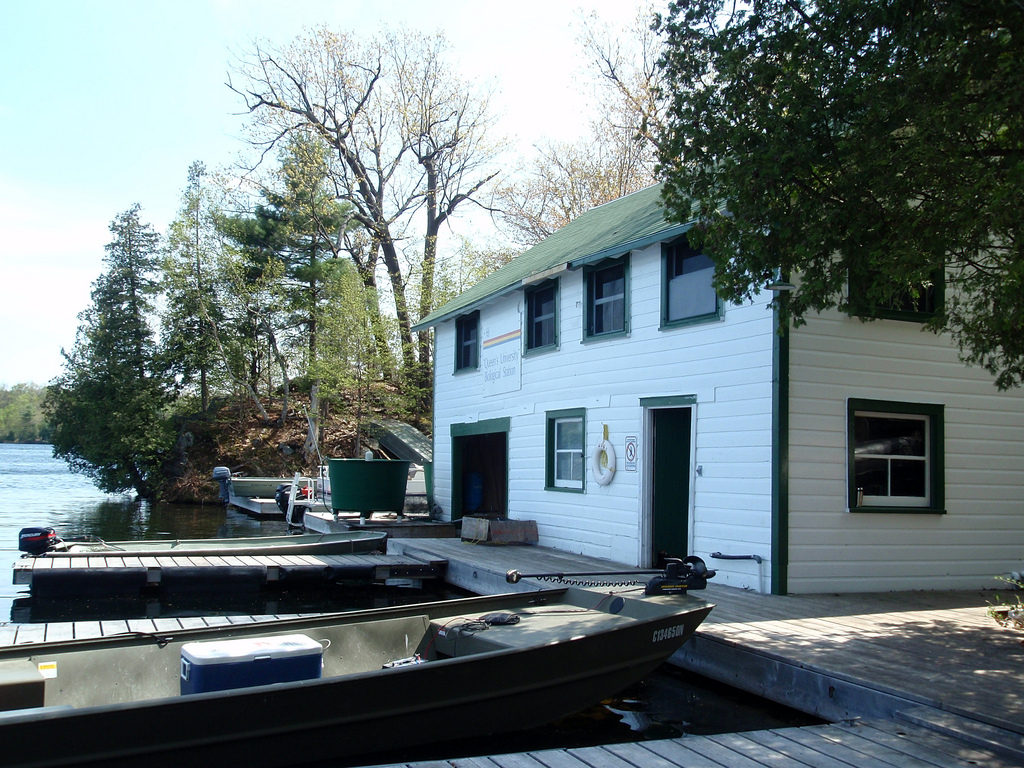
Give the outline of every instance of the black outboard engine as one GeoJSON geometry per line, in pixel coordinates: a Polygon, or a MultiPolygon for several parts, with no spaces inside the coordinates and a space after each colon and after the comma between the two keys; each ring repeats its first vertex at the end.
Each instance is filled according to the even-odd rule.
{"type": "Polygon", "coordinates": [[[229,486],[231,475],[229,467],[219,466],[214,468],[212,476],[219,484],[220,488],[219,493],[219,498],[221,502],[227,504],[230,500],[229,486]]]}
{"type": "Polygon", "coordinates": [[[29,527],[21,530],[19,534],[19,550],[33,556],[40,555],[56,547],[56,533],[52,527],[29,527]]]}
{"type": "Polygon", "coordinates": [[[651,579],[645,589],[645,595],[672,594],[678,594],[685,593],[689,590],[700,590],[706,588],[708,579],[712,578],[716,575],[716,571],[707,568],[705,563],[701,558],[694,556],[689,556],[680,560],[676,558],[667,558],[664,573],[651,579]]]}
{"type": "Polygon", "coordinates": [[[287,514],[290,492],[290,485],[281,484],[277,486],[275,493],[275,498],[277,505],[281,512],[287,514]]]}

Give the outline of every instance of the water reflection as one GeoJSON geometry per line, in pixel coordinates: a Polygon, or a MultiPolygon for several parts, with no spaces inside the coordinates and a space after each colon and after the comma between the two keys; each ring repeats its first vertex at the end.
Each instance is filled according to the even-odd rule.
{"type": "Polygon", "coordinates": [[[66,538],[92,535],[107,540],[179,539],[277,535],[287,533],[287,526],[281,521],[267,521],[262,523],[238,512],[219,505],[177,505],[142,502],[124,498],[112,498],[80,509],[78,514],[62,519],[57,533],[66,538]]]}
{"type": "MultiPolygon", "coordinates": [[[[94,536],[107,541],[273,536],[289,533],[284,521],[260,521],[219,504],[196,505],[154,504],[138,501],[126,495],[110,495],[96,489],[88,477],[71,473],[63,461],[52,458],[50,446],[0,444],[0,557],[9,565],[19,558],[18,531],[29,526],[50,526],[63,538],[94,536]]],[[[12,582],[12,568],[0,568],[0,618],[20,623],[85,620],[108,620],[209,615],[251,615],[340,611],[446,598],[451,594],[443,585],[432,591],[368,585],[354,589],[338,587],[313,590],[276,590],[203,594],[124,596],[105,598],[39,599],[12,582]]]]}

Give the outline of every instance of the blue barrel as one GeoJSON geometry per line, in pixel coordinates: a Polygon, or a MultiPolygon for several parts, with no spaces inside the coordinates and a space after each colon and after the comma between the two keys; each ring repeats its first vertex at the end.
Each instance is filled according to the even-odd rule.
{"type": "Polygon", "coordinates": [[[474,472],[468,473],[464,476],[464,502],[463,506],[466,511],[473,512],[479,510],[483,503],[484,480],[482,474],[474,472]]]}

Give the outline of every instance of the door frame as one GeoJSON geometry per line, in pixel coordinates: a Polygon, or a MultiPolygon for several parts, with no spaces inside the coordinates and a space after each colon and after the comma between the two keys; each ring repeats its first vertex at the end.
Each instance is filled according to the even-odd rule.
{"type": "Polygon", "coordinates": [[[695,445],[697,421],[696,395],[680,395],[677,396],[641,398],[643,438],[643,456],[647,458],[642,463],[641,492],[641,512],[638,561],[643,568],[653,567],[655,557],[653,537],[654,533],[654,421],[655,411],[670,409],[690,409],[690,446],[688,466],[689,479],[687,498],[687,547],[692,548],[695,528],[694,521],[695,478],[695,445]]]}
{"type": "Polygon", "coordinates": [[[450,425],[450,440],[452,464],[451,485],[451,508],[448,513],[452,521],[461,520],[463,516],[463,452],[460,438],[488,434],[503,434],[505,443],[504,490],[505,516],[509,511],[509,444],[510,418],[505,417],[484,420],[476,422],[458,423],[450,425]]]}

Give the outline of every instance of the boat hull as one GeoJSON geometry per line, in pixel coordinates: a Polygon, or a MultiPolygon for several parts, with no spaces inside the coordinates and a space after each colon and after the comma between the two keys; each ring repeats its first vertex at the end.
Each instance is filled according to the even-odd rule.
{"type": "MultiPolygon", "coordinates": [[[[280,766],[372,755],[386,748],[390,753],[428,743],[534,727],[578,711],[625,688],[652,671],[682,645],[712,608],[710,604],[685,595],[670,598],[628,599],[624,612],[639,607],[639,616],[607,620],[614,625],[602,629],[603,617],[594,615],[590,630],[577,635],[573,628],[554,639],[551,627],[526,625],[508,632],[513,644],[502,648],[503,629],[449,639],[435,633],[432,641],[478,644],[480,652],[389,669],[248,689],[62,711],[0,717],[0,742],[5,743],[5,766],[40,765],[179,766],[198,759],[254,766],[280,766]],[[60,733],[59,744],[51,736],[60,733]]],[[[444,603],[379,611],[380,618],[360,626],[368,635],[389,630],[388,621],[407,622],[426,616],[432,632],[446,623],[444,603]]],[[[484,598],[458,602],[467,616],[502,609],[530,610],[521,594],[509,599],[484,598]]],[[[552,607],[557,596],[571,591],[577,607],[602,598],[577,589],[542,593],[552,607]]],[[[274,628],[274,634],[294,631],[298,625],[288,621],[274,628]]],[[[163,650],[173,654],[180,640],[195,638],[176,635],[163,650]]],[[[43,647],[33,658],[50,659],[43,647]]],[[[313,638],[317,627],[306,626],[313,638]]],[[[566,615],[570,624],[580,617],[566,615]]]]}

